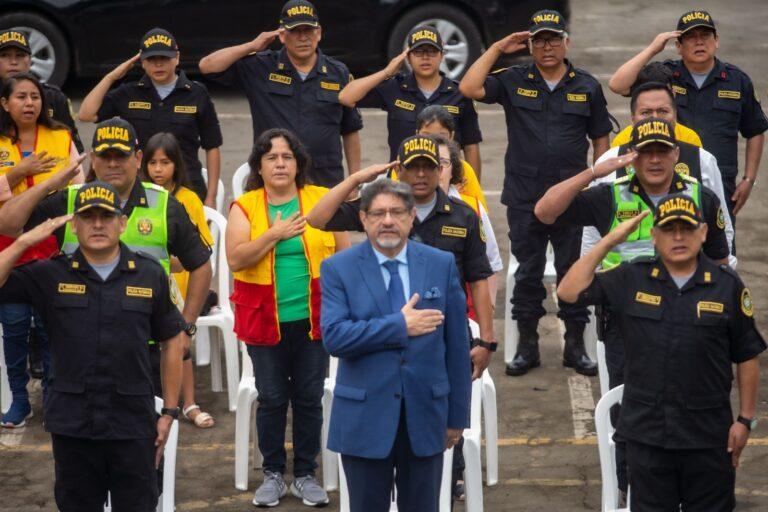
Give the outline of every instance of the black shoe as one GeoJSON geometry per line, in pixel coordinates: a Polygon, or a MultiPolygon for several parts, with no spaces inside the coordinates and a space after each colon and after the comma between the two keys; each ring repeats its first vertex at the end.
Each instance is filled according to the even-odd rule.
{"type": "Polygon", "coordinates": [[[572,321],[565,321],[565,343],[563,355],[563,366],[573,368],[577,373],[588,376],[595,376],[598,372],[597,364],[590,359],[586,354],[583,335],[585,327],[584,323],[572,321]]]}
{"type": "Polygon", "coordinates": [[[517,323],[519,334],[519,340],[514,360],[506,365],[506,374],[512,376],[520,376],[525,374],[531,369],[540,366],[540,361],[537,330],[538,320],[530,320],[520,321],[520,319],[517,323]]]}

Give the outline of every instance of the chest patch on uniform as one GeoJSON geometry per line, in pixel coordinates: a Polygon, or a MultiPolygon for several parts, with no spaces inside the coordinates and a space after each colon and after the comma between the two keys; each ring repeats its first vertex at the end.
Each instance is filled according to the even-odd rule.
{"type": "Polygon", "coordinates": [[[538,97],[538,92],[539,91],[535,90],[526,89],[518,87],[517,92],[517,94],[523,96],[527,97],[534,98],[538,97]]]}
{"type": "Polygon", "coordinates": [[[128,105],[129,110],[130,109],[137,109],[150,110],[151,108],[151,104],[152,103],[148,102],[130,101],[128,105]]]}
{"type": "Polygon", "coordinates": [[[441,234],[445,236],[458,237],[462,238],[466,238],[467,234],[467,229],[458,227],[448,226],[443,226],[441,230],[441,234]]]}
{"type": "Polygon", "coordinates": [[[648,294],[643,292],[638,291],[635,297],[635,301],[638,302],[655,306],[659,306],[661,302],[662,298],[661,296],[648,294]]]}
{"type": "Polygon", "coordinates": [[[697,316],[700,317],[702,312],[714,313],[718,314],[722,314],[724,310],[724,304],[722,303],[706,301],[699,301],[697,304],[697,316]]]}
{"type": "Polygon", "coordinates": [[[137,224],[137,228],[140,234],[145,235],[145,236],[151,234],[153,227],[152,221],[146,218],[144,219],[140,219],[137,224]]]}
{"type": "Polygon", "coordinates": [[[193,105],[178,105],[174,107],[174,113],[195,114],[197,113],[197,106],[193,105]]]}
{"type": "Polygon", "coordinates": [[[292,77],[276,73],[270,73],[268,77],[268,80],[284,84],[289,85],[292,83],[292,77]]]}
{"type": "Polygon", "coordinates": [[[6,150],[0,150],[0,161],[3,161],[8,159],[10,155],[10,152],[6,150]]]}
{"type": "Polygon", "coordinates": [[[321,81],[320,84],[321,88],[326,90],[335,91],[340,91],[340,84],[338,83],[334,83],[321,81]]]}
{"type": "Polygon", "coordinates": [[[683,87],[675,85],[672,86],[673,91],[675,94],[686,95],[687,93],[687,89],[683,87]]]}
{"type": "Polygon", "coordinates": [[[745,316],[749,317],[753,317],[753,305],[749,289],[745,287],[741,295],[740,305],[741,309],[745,316]]]}
{"type": "Polygon", "coordinates": [[[415,108],[415,104],[407,102],[403,100],[399,99],[397,99],[394,103],[395,106],[409,111],[413,111],[415,108]]]}
{"type": "Polygon", "coordinates": [[[63,283],[58,283],[58,293],[67,294],[71,294],[84,295],[86,292],[86,285],[81,284],[63,283]]]}
{"type": "Polygon", "coordinates": [[[616,214],[617,219],[621,221],[633,218],[638,215],[639,215],[640,211],[639,209],[619,209],[616,214]]]}
{"type": "Polygon", "coordinates": [[[587,94],[578,94],[568,93],[566,96],[567,101],[572,102],[587,102],[587,94]]]}
{"type": "Polygon", "coordinates": [[[147,298],[152,298],[153,294],[152,288],[137,287],[131,286],[126,286],[126,296],[132,297],[147,298]]]}
{"type": "Polygon", "coordinates": [[[690,170],[688,165],[684,163],[677,163],[674,168],[675,172],[679,173],[680,174],[688,175],[690,174],[690,170]]]}
{"type": "Polygon", "coordinates": [[[741,92],[739,91],[719,90],[718,93],[718,97],[720,98],[735,99],[737,100],[741,98],[741,92]]]}
{"type": "Polygon", "coordinates": [[[723,229],[725,228],[725,220],[724,213],[722,207],[718,207],[717,217],[716,222],[718,228],[723,229]]]}
{"type": "Polygon", "coordinates": [[[460,109],[458,106],[448,105],[444,105],[444,107],[448,112],[452,114],[457,115],[460,113],[460,109]]]}

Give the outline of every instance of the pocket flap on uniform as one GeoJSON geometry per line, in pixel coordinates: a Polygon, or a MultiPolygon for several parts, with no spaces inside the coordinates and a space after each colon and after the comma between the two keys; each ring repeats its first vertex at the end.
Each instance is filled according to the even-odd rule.
{"type": "Polygon", "coordinates": [[[729,315],[725,314],[701,314],[701,316],[694,321],[695,325],[706,326],[723,326],[727,325],[729,319],[729,315]]]}
{"type": "Polygon", "coordinates": [[[126,310],[139,312],[144,313],[151,313],[152,309],[152,300],[143,298],[124,298],[122,302],[122,309],[126,310]]]}
{"type": "Polygon", "coordinates": [[[364,389],[348,386],[340,384],[336,384],[333,392],[334,396],[336,396],[352,400],[359,401],[364,401],[366,397],[367,391],[364,389]]]}
{"type": "Polygon", "coordinates": [[[82,295],[55,295],[53,301],[53,306],[59,308],[84,308],[88,306],[89,297],[82,295]]]}
{"type": "Polygon", "coordinates": [[[661,304],[657,305],[633,303],[627,307],[626,311],[628,315],[645,319],[661,320],[663,311],[661,304]]]}
{"type": "Polygon", "coordinates": [[[720,98],[716,98],[713,102],[713,108],[723,110],[734,112],[741,112],[741,103],[738,99],[734,99],[726,97],[722,97],[720,98]]]}
{"type": "Polygon", "coordinates": [[[654,394],[648,391],[633,388],[629,388],[625,386],[624,395],[624,399],[630,400],[641,403],[647,405],[655,405],[656,402],[654,394]]]}
{"type": "Polygon", "coordinates": [[[116,385],[116,389],[117,393],[122,395],[141,396],[151,395],[153,393],[150,382],[143,381],[119,381],[116,385]]]}
{"type": "Polygon", "coordinates": [[[536,177],[538,173],[538,167],[534,165],[524,164],[517,162],[511,162],[508,172],[511,174],[524,176],[531,177],[536,177]]]}
{"type": "Polygon", "coordinates": [[[450,384],[447,380],[442,382],[438,383],[432,385],[432,392],[433,398],[438,398],[449,395],[451,389],[450,384]]]}
{"type": "Polygon", "coordinates": [[[85,383],[83,382],[70,381],[55,379],[51,384],[52,390],[59,392],[80,394],[85,392],[85,383]]]}
{"type": "MultiPolygon", "coordinates": [[[[589,116],[590,114],[589,103],[582,101],[567,101],[563,106],[563,113],[576,115],[583,116],[589,116]]],[[[571,96],[575,96],[579,97],[583,95],[568,95],[571,96]]]]}
{"type": "Polygon", "coordinates": [[[688,397],[686,401],[686,407],[689,409],[715,409],[723,407],[730,404],[729,397],[727,394],[712,394],[714,395],[688,397]]]}

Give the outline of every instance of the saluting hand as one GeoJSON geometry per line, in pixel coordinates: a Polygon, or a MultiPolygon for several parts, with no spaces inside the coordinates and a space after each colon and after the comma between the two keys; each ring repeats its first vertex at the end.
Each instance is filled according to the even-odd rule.
{"type": "Polygon", "coordinates": [[[26,177],[32,176],[50,171],[55,165],[57,159],[53,156],[49,156],[45,150],[37,154],[33,153],[28,156],[23,158],[16,167],[23,172],[26,177]]]}
{"type": "Polygon", "coordinates": [[[52,192],[66,187],[70,182],[79,173],[79,167],[86,158],[86,154],[82,154],[73,162],[68,166],[53,174],[49,179],[44,182],[49,192],[52,192]]]}
{"type": "Polygon", "coordinates": [[[419,336],[433,332],[443,323],[444,317],[441,311],[434,309],[414,309],[420,298],[419,293],[414,293],[410,299],[401,310],[404,316],[407,329],[407,333],[409,337],[419,336]]]}
{"type": "Polygon", "coordinates": [[[301,216],[299,212],[296,212],[285,219],[282,219],[282,212],[277,212],[271,228],[276,235],[281,240],[286,240],[303,234],[306,228],[306,217],[301,216]]]}
{"type": "Polygon", "coordinates": [[[626,221],[621,222],[617,227],[606,235],[606,238],[610,237],[613,246],[625,241],[631,233],[635,231],[645,217],[651,213],[649,210],[646,210],[626,221]]]}
{"type": "Polygon", "coordinates": [[[657,35],[649,46],[655,53],[659,53],[665,49],[667,43],[671,40],[680,37],[681,33],[680,31],[671,31],[667,32],[664,32],[657,35]]]}
{"type": "Polygon", "coordinates": [[[494,45],[501,53],[510,54],[525,48],[527,40],[529,39],[531,35],[529,31],[523,31],[514,33],[513,33],[494,43],[494,45]]]}
{"type": "Polygon", "coordinates": [[[729,431],[727,450],[727,452],[731,454],[733,467],[738,469],[740,456],[747,443],[750,433],[747,427],[739,422],[734,422],[729,431]]]}
{"type": "Polygon", "coordinates": [[[17,242],[25,245],[29,247],[36,245],[49,237],[58,229],[71,219],[73,215],[69,214],[46,220],[32,229],[24,233],[18,237],[17,242]]]}
{"type": "Polygon", "coordinates": [[[637,152],[631,151],[623,155],[606,159],[593,167],[595,178],[601,178],[609,175],[613,172],[632,163],[637,157],[637,152]]]}
{"type": "Polygon", "coordinates": [[[252,52],[259,52],[264,50],[286,29],[280,28],[277,29],[272,31],[261,32],[255,39],[251,41],[252,52]]]}
{"type": "Polygon", "coordinates": [[[130,58],[119,65],[113,70],[109,74],[110,78],[114,81],[122,79],[139,59],[140,57],[140,52],[130,58]]]}
{"type": "Polygon", "coordinates": [[[409,51],[410,50],[406,48],[402,53],[394,57],[389,63],[384,70],[387,77],[391,77],[395,75],[399,70],[403,63],[406,59],[409,51]]]}
{"type": "Polygon", "coordinates": [[[374,181],[378,176],[384,174],[398,163],[397,161],[393,161],[386,164],[375,164],[360,170],[352,175],[356,178],[358,185],[360,185],[374,181]]]}
{"type": "Polygon", "coordinates": [[[157,430],[158,434],[155,443],[156,448],[155,461],[155,468],[158,469],[164,452],[164,448],[169,436],[170,429],[173,422],[173,417],[166,415],[161,415],[157,422],[157,430]]]}

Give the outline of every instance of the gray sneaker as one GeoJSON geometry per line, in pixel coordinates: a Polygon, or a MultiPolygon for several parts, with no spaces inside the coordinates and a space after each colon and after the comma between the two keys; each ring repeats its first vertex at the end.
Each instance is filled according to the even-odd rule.
{"type": "Polygon", "coordinates": [[[306,506],[325,507],[329,502],[328,496],[326,492],[319,484],[313,474],[301,477],[296,477],[291,485],[291,491],[294,496],[301,499],[306,506]]]}
{"type": "Polygon", "coordinates": [[[264,471],[264,480],[260,487],[255,491],[254,498],[252,503],[258,507],[273,507],[278,505],[280,499],[286,495],[287,491],[287,487],[282,475],[276,472],[264,471]]]}

